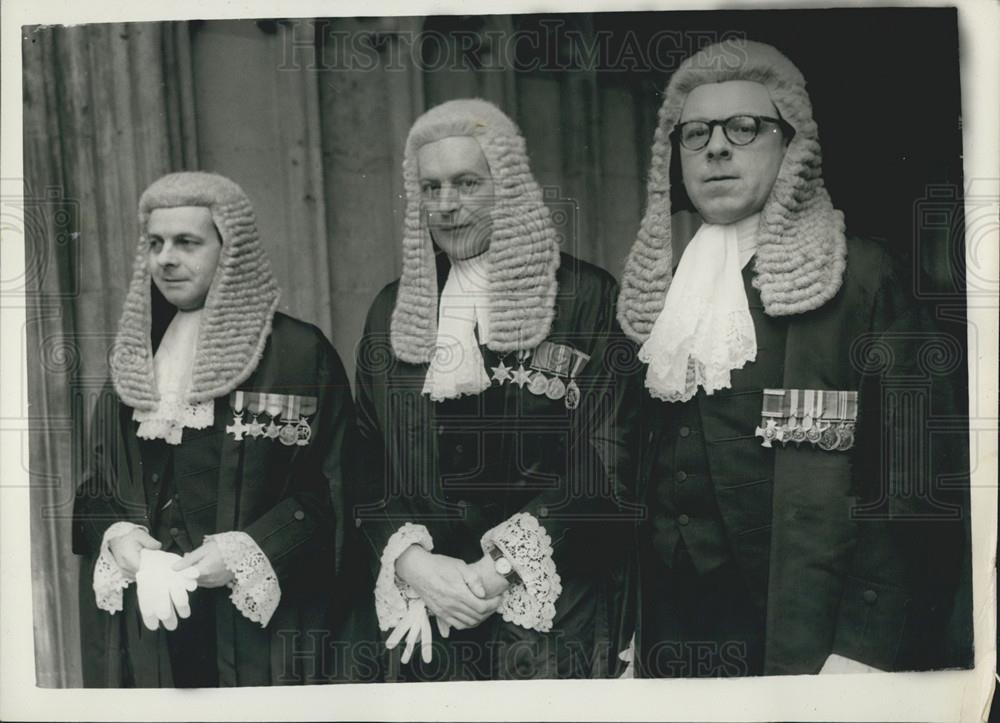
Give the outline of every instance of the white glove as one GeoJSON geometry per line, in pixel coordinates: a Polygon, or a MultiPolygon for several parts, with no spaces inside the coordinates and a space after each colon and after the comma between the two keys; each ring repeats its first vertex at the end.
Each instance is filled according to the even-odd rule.
{"type": "Polygon", "coordinates": [[[197,568],[189,568],[179,571],[172,570],[173,563],[181,559],[179,555],[158,550],[144,549],[140,553],[140,565],[136,574],[137,594],[140,611],[144,625],[150,630],[156,630],[161,622],[167,630],[175,630],[178,623],[177,617],[186,618],[190,616],[190,608],[188,602],[188,593],[197,588],[197,568]]]}
{"type": "MultiPolygon", "coordinates": [[[[404,665],[409,662],[416,644],[419,640],[421,647],[421,657],[425,663],[430,663],[432,659],[432,636],[429,618],[423,601],[419,599],[410,599],[406,615],[403,619],[393,630],[386,642],[387,649],[392,650],[397,646],[402,638],[406,634],[406,646],[400,660],[404,665]]],[[[450,633],[450,626],[438,618],[435,618],[439,633],[446,639],[450,633]]]]}

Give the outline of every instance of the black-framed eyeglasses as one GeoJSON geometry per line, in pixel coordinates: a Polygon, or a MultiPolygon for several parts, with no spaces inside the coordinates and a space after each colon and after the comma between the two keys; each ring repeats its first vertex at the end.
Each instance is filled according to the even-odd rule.
{"type": "Polygon", "coordinates": [[[696,120],[677,124],[671,135],[676,138],[683,148],[694,151],[703,149],[709,142],[715,126],[720,125],[728,141],[734,145],[743,146],[750,144],[757,138],[764,123],[777,125],[790,140],[795,134],[794,128],[783,119],[774,117],[740,114],[725,119],[706,121],[696,120]]]}

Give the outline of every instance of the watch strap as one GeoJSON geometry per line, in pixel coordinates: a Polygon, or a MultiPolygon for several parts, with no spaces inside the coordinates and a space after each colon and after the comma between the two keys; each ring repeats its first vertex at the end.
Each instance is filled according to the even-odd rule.
{"type": "MultiPolygon", "coordinates": [[[[513,565],[508,559],[508,563],[510,563],[511,567],[510,571],[502,576],[512,585],[517,585],[522,583],[521,579],[513,565]]],[[[492,545],[489,549],[489,553],[492,560],[495,562],[501,558],[505,558],[506,559],[503,553],[496,545],[492,545]]]]}

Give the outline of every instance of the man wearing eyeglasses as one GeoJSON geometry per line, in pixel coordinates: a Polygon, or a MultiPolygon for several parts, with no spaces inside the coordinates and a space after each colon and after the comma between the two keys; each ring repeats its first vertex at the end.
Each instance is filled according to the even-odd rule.
{"type": "Polygon", "coordinates": [[[964,434],[933,439],[892,389],[901,380],[922,380],[920,402],[937,415],[954,413],[958,399],[953,378],[919,361],[939,338],[907,294],[909,287],[881,245],[845,235],[843,219],[823,185],[818,134],[802,74],[772,46],[743,41],[710,46],[687,60],[671,78],[659,116],[649,175],[647,209],[623,275],[618,318],[646,364],[638,490],[649,511],[639,538],[641,591],[634,660],[641,677],[698,677],[939,668],[971,664],[968,606],[955,603],[961,571],[968,561],[966,495],[959,481],[944,491],[938,479],[962,480],[968,469],[964,434]],[[703,222],[676,262],[672,257],[670,162],[676,154],[684,191],[703,222]],[[908,449],[931,458],[931,469],[909,461],[908,449]]]}

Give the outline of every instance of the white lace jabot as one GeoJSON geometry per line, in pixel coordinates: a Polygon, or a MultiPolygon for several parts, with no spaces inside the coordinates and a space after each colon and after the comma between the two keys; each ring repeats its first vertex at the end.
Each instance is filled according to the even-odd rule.
{"type": "Polygon", "coordinates": [[[489,267],[486,253],[476,257],[452,262],[448,277],[440,296],[437,341],[436,349],[426,376],[423,391],[435,401],[480,393],[491,385],[491,379],[486,371],[479,345],[488,343],[490,338],[489,321],[489,267]],[[477,325],[479,332],[478,342],[475,334],[477,325]]]}
{"type": "Polygon", "coordinates": [[[685,401],[693,397],[700,385],[708,395],[731,386],[730,372],[755,360],[757,351],[755,331],[749,311],[741,270],[755,253],[759,213],[735,223],[725,225],[705,224],[700,227],[684,251],[661,311],[648,338],[639,351],[640,360],[648,364],[646,386],[653,397],[669,402],[685,401]]]}
{"type": "Polygon", "coordinates": [[[177,445],[181,443],[183,428],[202,429],[214,423],[214,403],[210,400],[198,403],[187,403],[187,396],[191,383],[191,376],[202,315],[202,308],[194,311],[177,311],[167,328],[154,357],[154,373],[160,398],[155,410],[149,411],[133,410],[133,420],[140,422],[136,436],[145,439],[164,439],[168,444],[177,445]]]}

